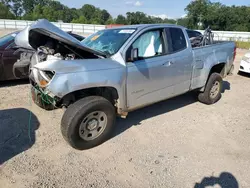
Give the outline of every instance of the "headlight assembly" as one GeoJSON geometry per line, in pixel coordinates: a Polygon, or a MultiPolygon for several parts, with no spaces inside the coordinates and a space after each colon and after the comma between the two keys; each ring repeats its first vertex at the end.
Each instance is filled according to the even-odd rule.
{"type": "Polygon", "coordinates": [[[45,88],[49,83],[53,77],[54,76],[54,72],[50,71],[38,70],[40,69],[33,68],[33,72],[34,78],[36,82],[40,87],[45,88]]]}

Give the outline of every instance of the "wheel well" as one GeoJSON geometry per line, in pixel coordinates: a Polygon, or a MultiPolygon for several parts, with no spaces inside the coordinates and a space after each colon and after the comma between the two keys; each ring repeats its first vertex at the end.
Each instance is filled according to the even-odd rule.
{"type": "Polygon", "coordinates": [[[218,73],[222,75],[223,77],[224,75],[224,73],[225,63],[220,63],[215,65],[211,68],[209,76],[213,73],[218,73]]]}
{"type": "Polygon", "coordinates": [[[205,87],[209,79],[211,74],[214,73],[219,73],[223,78],[225,75],[225,63],[221,63],[214,65],[211,69],[209,74],[207,78],[205,86],[200,89],[200,90],[202,93],[205,89],[205,87]]]}
{"type": "Polygon", "coordinates": [[[59,105],[62,106],[66,106],[66,107],[78,100],[88,96],[101,96],[105,98],[110,101],[113,105],[115,105],[118,98],[118,93],[116,89],[112,87],[92,87],[94,88],[89,88],[81,90],[75,91],[71,93],[68,94],[62,98],[59,105]]]}

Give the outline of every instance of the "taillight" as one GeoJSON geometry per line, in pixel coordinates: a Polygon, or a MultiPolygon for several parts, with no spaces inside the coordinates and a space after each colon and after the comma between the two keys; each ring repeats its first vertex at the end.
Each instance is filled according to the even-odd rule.
{"type": "Polygon", "coordinates": [[[236,56],[236,51],[237,49],[235,45],[234,50],[233,62],[235,60],[236,56]]]}

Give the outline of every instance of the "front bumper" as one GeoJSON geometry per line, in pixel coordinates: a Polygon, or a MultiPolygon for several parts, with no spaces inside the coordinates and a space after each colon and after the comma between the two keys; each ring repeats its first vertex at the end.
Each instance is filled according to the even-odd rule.
{"type": "Polygon", "coordinates": [[[29,78],[31,86],[31,93],[32,99],[36,105],[37,104],[40,107],[46,110],[52,110],[58,108],[58,105],[60,105],[60,98],[57,97],[53,95],[49,92],[46,91],[46,89],[42,89],[36,82],[34,78],[34,75],[32,70],[29,76],[29,77],[29,78]]]}
{"type": "Polygon", "coordinates": [[[239,71],[247,73],[250,73],[250,62],[246,62],[245,60],[241,60],[240,65],[239,71]]]}
{"type": "Polygon", "coordinates": [[[44,93],[43,92],[40,88],[37,87],[32,85],[31,89],[31,93],[32,99],[36,105],[37,105],[42,108],[46,110],[51,110],[56,109],[55,102],[55,100],[49,96],[44,93]]]}

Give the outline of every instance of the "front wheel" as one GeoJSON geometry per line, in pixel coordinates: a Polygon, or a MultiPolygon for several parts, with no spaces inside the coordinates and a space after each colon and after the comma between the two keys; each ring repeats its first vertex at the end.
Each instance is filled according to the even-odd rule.
{"type": "Polygon", "coordinates": [[[205,87],[205,91],[203,93],[199,93],[198,98],[199,101],[206,104],[213,104],[220,100],[221,96],[222,86],[222,76],[220,74],[216,73],[212,73],[209,78],[207,83],[205,87]]]}
{"type": "Polygon", "coordinates": [[[115,125],[115,121],[116,117],[115,110],[114,106],[106,99],[102,97],[96,96],[91,96],[82,99],[69,106],[65,112],[62,118],[61,123],[61,131],[64,138],[73,148],[80,150],[89,149],[96,146],[101,144],[110,138],[115,125]]]}

